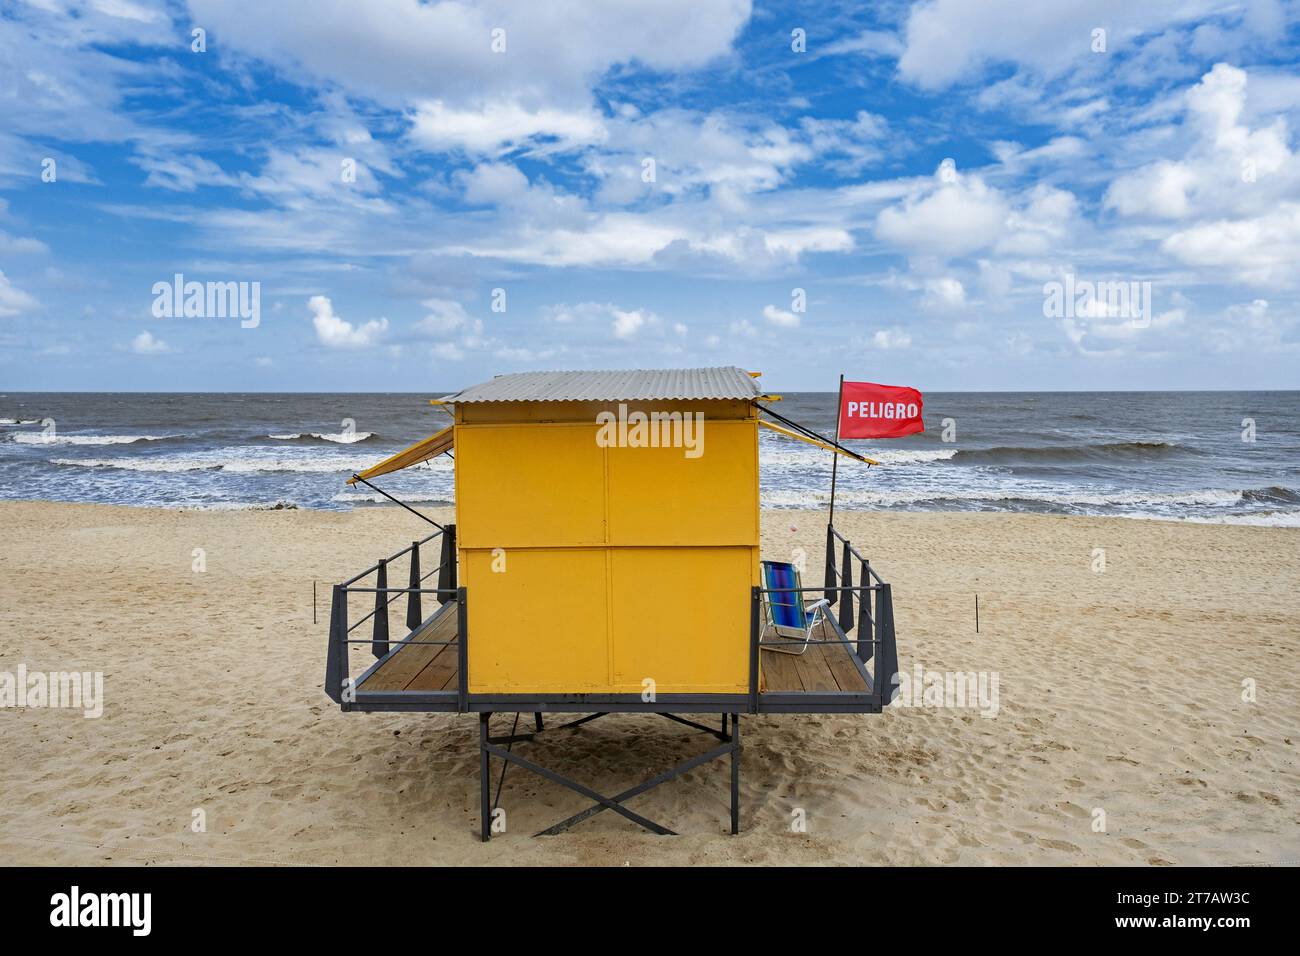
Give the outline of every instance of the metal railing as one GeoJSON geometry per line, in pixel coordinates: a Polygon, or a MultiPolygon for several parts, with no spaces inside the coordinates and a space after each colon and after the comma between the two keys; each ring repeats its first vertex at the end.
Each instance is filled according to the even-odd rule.
{"type": "MultiPolygon", "coordinates": [[[[356,683],[351,678],[349,647],[368,644],[373,657],[380,660],[396,646],[457,645],[457,710],[469,709],[465,589],[458,586],[456,527],[451,524],[333,587],[325,684],[326,695],[346,711],[355,700],[356,683]],[[427,640],[414,637],[426,622],[423,612],[422,595],[434,595],[440,604],[457,601],[457,631],[453,640],[427,640]],[[389,629],[390,606],[406,594],[406,634],[395,640],[389,629]],[[440,537],[440,563],[426,573],[421,570],[421,550],[440,537]],[[408,587],[389,587],[389,565],[407,558],[408,587]],[[350,620],[350,595],[373,595],[373,607],[355,621],[350,620]],[[369,636],[353,637],[355,631],[369,622],[369,636]],[[436,587],[423,586],[436,573],[436,587]]],[[[821,586],[793,588],[751,588],[748,704],[751,713],[759,712],[760,654],[763,647],[804,644],[802,640],[763,640],[766,622],[763,606],[764,595],[780,593],[821,593],[832,605],[827,616],[838,638],[819,642],[840,644],[860,663],[874,706],[885,707],[897,693],[893,684],[898,668],[891,586],[880,578],[868,562],[834,526],[827,526],[825,580],[821,586]],[[854,583],[855,563],[858,583],[854,583]]]]}
{"type": "Polygon", "coordinates": [[[783,593],[820,593],[829,602],[828,617],[833,615],[833,625],[842,638],[819,642],[841,644],[862,663],[864,670],[870,665],[871,693],[882,707],[891,702],[896,693],[893,680],[898,670],[892,594],[892,587],[877,574],[870,564],[834,526],[827,524],[824,584],[820,587],[782,588],[753,587],[751,595],[750,689],[751,711],[757,711],[760,654],[763,647],[805,644],[803,639],[763,640],[765,622],[762,604],[765,595],[783,593]],[[853,582],[853,570],[855,562],[858,566],[858,585],[853,582]]]}
{"type": "Polygon", "coordinates": [[[325,682],[325,692],[330,699],[346,708],[350,701],[351,682],[349,645],[369,645],[374,659],[383,658],[396,644],[450,644],[452,641],[415,641],[413,636],[425,622],[422,595],[432,594],[442,606],[457,599],[457,553],[455,524],[449,524],[442,530],[437,531],[386,558],[381,558],[373,565],[343,582],[333,586],[325,682]],[[404,593],[406,597],[405,636],[394,640],[390,633],[390,608],[404,593]],[[349,594],[374,594],[372,609],[356,621],[350,621],[349,594]],[[421,569],[421,549],[437,538],[441,538],[440,558],[437,566],[426,572],[421,569]],[[409,583],[407,587],[390,587],[388,583],[389,565],[406,558],[409,583]],[[353,631],[371,621],[371,632],[368,638],[356,639],[351,636],[353,631]],[[425,587],[423,583],[437,573],[436,587],[425,587]]]}

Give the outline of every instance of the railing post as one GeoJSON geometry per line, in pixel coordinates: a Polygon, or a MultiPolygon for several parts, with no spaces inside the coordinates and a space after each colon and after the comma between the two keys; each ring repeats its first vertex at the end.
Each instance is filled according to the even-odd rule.
{"type": "Polygon", "coordinates": [[[845,540],[843,548],[840,579],[838,584],[841,586],[838,618],[841,629],[847,634],[854,625],[853,593],[851,589],[853,585],[852,578],[852,561],[849,542],[845,540]]]}
{"type": "Polygon", "coordinates": [[[438,588],[440,592],[438,598],[440,604],[445,604],[455,599],[450,592],[458,590],[458,578],[456,566],[457,557],[456,528],[455,524],[448,524],[443,531],[438,580],[438,588]]]}
{"type": "Polygon", "coordinates": [[[480,799],[481,841],[485,843],[489,841],[491,832],[490,766],[490,757],[488,749],[490,712],[480,713],[479,729],[480,777],[480,799]]]}
{"type": "Polygon", "coordinates": [[[859,658],[864,664],[871,659],[873,651],[873,623],[871,609],[871,577],[869,561],[863,560],[860,570],[860,585],[863,589],[859,595],[859,602],[857,632],[857,651],[859,658]]]}
{"type": "Polygon", "coordinates": [[[387,576],[386,559],[382,558],[378,560],[372,643],[372,654],[378,659],[387,653],[389,637],[388,618],[387,576]]]}
{"type": "Polygon", "coordinates": [[[333,585],[330,624],[324,689],[328,697],[337,704],[342,704],[343,690],[342,683],[348,672],[347,655],[347,610],[346,589],[341,585],[333,585]]]}
{"type": "Polygon", "coordinates": [[[467,712],[468,680],[467,621],[467,609],[466,605],[467,593],[464,587],[457,589],[457,642],[458,664],[458,712],[467,712]]]}
{"type": "Polygon", "coordinates": [[[892,587],[888,584],[882,584],[877,600],[877,629],[880,635],[881,646],[873,676],[873,691],[880,699],[882,707],[888,705],[897,693],[898,689],[893,680],[898,671],[898,666],[892,600],[892,587]]]}
{"type": "Polygon", "coordinates": [[[749,704],[749,713],[756,714],[758,710],[758,700],[760,677],[760,604],[761,598],[760,587],[751,587],[750,615],[749,704]]]}
{"type": "Polygon", "coordinates": [[[824,598],[829,602],[834,602],[836,593],[830,589],[835,588],[835,571],[833,550],[834,546],[834,530],[832,525],[828,524],[827,531],[825,554],[824,587],[824,598]]]}
{"type": "Polygon", "coordinates": [[[418,590],[421,583],[420,557],[419,542],[412,542],[409,581],[409,587],[406,623],[408,631],[414,631],[419,627],[423,619],[421,611],[421,596],[418,590]]]}

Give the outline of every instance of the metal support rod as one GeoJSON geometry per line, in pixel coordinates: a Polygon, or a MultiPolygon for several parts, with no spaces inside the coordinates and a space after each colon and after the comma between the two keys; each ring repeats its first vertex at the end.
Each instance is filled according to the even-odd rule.
{"type": "Polygon", "coordinates": [[[573,790],[651,831],[661,835],[675,835],[672,831],[620,805],[617,799],[606,797],[587,787],[563,776],[549,769],[485,741],[482,745],[486,752],[518,765],[547,779],[573,790]]]}
{"type": "Polygon", "coordinates": [[[758,698],[760,677],[759,658],[760,624],[760,589],[752,586],[751,590],[750,613],[750,644],[749,681],[750,713],[757,713],[758,698]]]}
{"type": "Polygon", "coordinates": [[[386,492],[362,478],[354,473],[353,480],[359,481],[400,506],[409,511],[416,516],[442,530],[445,530],[442,525],[386,492]]]}
{"type": "Polygon", "coordinates": [[[480,789],[481,811],[481,842],[488,842],[490,838],[490,782],[489,778],[490,768],[490,759],[488,739],[488,723],[490,716],[489,712],[480,713],[479,745],[480,749],[480,789]]]}
{"type": "Polygon", "coordinates": [[[375,658],[383,657],[388,651],[389,647],[388,606],[391,602],[386,598],[387,580],[387,559],[380,559],[377,568],[377,578],[375,596],[374,621],[372,635],[372,652],[375,658]]]}
{"type": "Polygon", "coordinates": [[[542,732],[544,729],[543,717],[541,712],[534,712],[535,726],[537,732],[542,732]]]}
{"type": "Polygon", "coordinates": [[[828,445],[857,460],[865,462],[870,467],[871,463],[866,457],[840,444],[838,438],[834,440],[828,438],[797,422],[785,417],[768,406],[759,406],[762,412],[768,415],[797,432],[824,445],[828,445]]]}
{"type": "MultiPolygon", "coordinates": [[[[495,796],[492,803],[492,807],[493,813],[500,805],[500,800],[509,764],[503,761],[495,796]]],[[[515,735],[519,722],[520,714],[516,712],[511,732],[511,736],[508,741],[508,748],[512,748],[514,743],[519,739],[515,735]]],[[[524,735],[528,740],[532,740],[532,735],[524,735]]],[[[491,738],[489,737],[489,742],[496,742],[491,738]]]]}
{"type": "MultiPolygon", "coordinates": [[[[833,525],[838,462],[839,455],[833,453],[832,476],[828,518],[828,524],[833,525]]],[[[835,434],[835,445],[839,446],[841,408],[842,408],[844,376],[840,373],[835,412],[836,425],[835,434]]]]}
{"type": "Polygon", "coordinates": [[[597,712],[585,716],[565,723],[556,727],[551,730],[558,730],[571,729],[597,719],[608,716],[608,712],[597,712]]]}
{"type": "Polygon", "coordinates": [[[419,627],[423,619],[421,611],[421,595],[419,590],[421,582],[420,555],[419,542],[412,542],[410,563],[409,588],[406,622],[408,631],[412,631],[419,627]]]}
{"type": "Polygon", "coordinates": [[[723,740],[727,740],[726,736],[725,719],[724,726],[721,732],[704,725],[669,712],[657,712],[657,715],[692,728],[698,730],[708,733],[723,740]]]}
{"type": "Polygon", "coordinates": [[[731,742],[732,758],[732,835],[740,833],[740,714],[732,714],[732,738],[731,742]]]}
{"type": "Polygon", "coordinates": [[[620,804],[665,782],[681,775],[702,764],[729,754],[734,754],[735,748],[733,741],[727,741],[723,745],[713,748],[686,761],[610,798],[601,798],[601,804],[589,808],[536,834],[536,836],[548,836],[562,832],[577,824],[606,809],[620,809],[610,804],[620,804]]]}

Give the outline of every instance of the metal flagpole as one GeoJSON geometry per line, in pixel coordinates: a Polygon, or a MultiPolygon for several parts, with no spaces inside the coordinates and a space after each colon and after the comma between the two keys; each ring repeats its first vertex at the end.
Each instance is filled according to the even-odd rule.
{"type": "MultiPolygon", "coordinates": [[[[828,524],[833,526],[833,520],[838,461],[839,453],[833,453],[833,465],[828,524]]],[[[835,442],[839,444],[840,421],[844,376],[842,372],[839,379],[836,409],[836,421],[835,442]]]]}

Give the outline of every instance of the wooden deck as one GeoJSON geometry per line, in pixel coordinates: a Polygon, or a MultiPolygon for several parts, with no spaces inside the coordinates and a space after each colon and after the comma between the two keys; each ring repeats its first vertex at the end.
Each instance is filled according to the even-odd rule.
{"type": "Polygon", "coordinates": [[[762,676],[761,693],[797,693],[844,692],[867,693],[871,691],[845,645],[841,643],[817,643],[818,639],[825,642],[839,641],[838,634],[830,624],[823,622],[819,631],[814,631],[813,641],[803,653],[797,655],[765,649],[760,656],[762,676]]]}
{"type": "MultiPolygon", "coordinates": [[[[356,688],[360,691],[389,691],[456,692],[458,681],[457,616],[454,604],[447,607],[408,644],[397,648],[356,688]],[[451,642],[446,644],[423,643],[441,641],[451,642]]],[[[870,689],[844,645],[836,642],[839,636],[832,626],[824,622],[806,651],[797,655],[764,650],[760,656],[761,674],[760,693],[800,693],[842,692],[869,693],[870,689]]]]}
{"type": "Polygon", "coordinates": [[[426,623],[424,629],[411,639],[412,643],[397,648],[356,688],[360,691],[456,691],[458,674],[457,617],[455,602],[451,602],[432,622],[426,623]],[[449,644],[421,643],[447,640],[449,644]]]}

